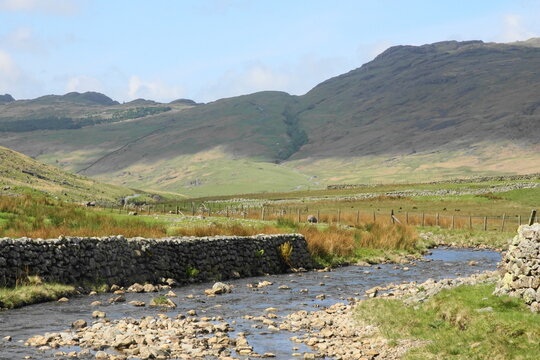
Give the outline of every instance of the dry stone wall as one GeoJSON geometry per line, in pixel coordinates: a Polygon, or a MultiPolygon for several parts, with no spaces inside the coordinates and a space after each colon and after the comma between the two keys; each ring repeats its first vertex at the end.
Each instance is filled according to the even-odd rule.
{"type": "Polygon", "coordinates": [[[533,311],[540,312],[540,224],[536,223],[531,226],[520,226],[518,233],[512,241],[507,252],[502,261],[500,266],[501,276],[495,291],[496,294],[506,294],[523,298],[533,311]]]}
{"type": "Polygon", "coordinates": [[[126,239],[122,236],[103,237],[99,238],[65,237],[47,240],[22,238],[18,239],[0,238],[0,286],[14,286],[18,280],[30,275],[39,275],[43,280],[77,284],[96,281],[122,285],[149,282],[156,283],[162,278],[173,278],[179,283],[213,280],[224,280],[229,278],[255,276],[267,273],[273,274],[286,272],[291,266],[297,268],[302,267],[308,269],[314,267],[304,236],[297,234],[284,235],[260,235],[248,237],[224,236],[196,238],[192,237],[176,237],[157,239],[133,238],[126,239]],[[283,257],[280,250],[280,245],[287,242],[291,243],[293,250],[287,262],[283,257]]]}

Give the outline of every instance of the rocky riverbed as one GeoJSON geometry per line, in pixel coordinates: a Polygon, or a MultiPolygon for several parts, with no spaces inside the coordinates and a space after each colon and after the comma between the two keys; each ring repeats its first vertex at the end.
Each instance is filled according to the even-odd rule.
{"type": "Polygon", "coordinates": [[[476,251],[468,249],[435,249],[426,261],[398,265],[362,266],[349,266],[329,272],[307,272],[230,281],[231,292],[224,291],[216,294],[204,291],[212,288],[212,284],[200,284],[163,290],[153,293],[126,292],[115,296],[123,296],[125,301],[109,303],[110,293],[70,299],[66,302],[58,302],[34,305],[21,309],[0,313],[0,334],[12,337],[8,340],[0,340],[0,359],[24,358],[45,359],[79,358],[88,359],[164,359],[229,358],[242,359],[263,357],[285,359],[295,358],[390,359],[398,358],[412,346],[418,346],[416,342],[403,342],[391,347],[377,333],[377,329],[368,325],[360,327],[352,318],[352,306],[366,296],[402,296],[418,293],[414,288],[437,289],[470,281],[487,281],[488,275],[468,279],[469,275],[495,269],[501,254],[490,251],[476,251]],[[146,306],[136,307],[133,302],[149,303],[158,296],[170,299],[177,307],[146,306]],[[446,281],[434,281],[443,278],[467,275],[466,279],[446,281]],[[377,295],[370,295],[375,287],[377,295]]]}

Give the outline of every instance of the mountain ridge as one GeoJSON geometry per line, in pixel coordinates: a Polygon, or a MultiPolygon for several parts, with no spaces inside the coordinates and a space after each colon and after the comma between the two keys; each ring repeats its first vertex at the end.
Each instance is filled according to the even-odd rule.
{"type": "Polygon", "coordinates": [[[101,123],[79,129],[64,129],[5,134],[0,143],[49,162],[58,160],[63,168],[129,186],[143,186],[197,195],[218,191],[225,186],[229,192],[240,192],[246,187],[230,185],[243,175],[265,186],[250,187],[250,191],[273,190],[279,191],[344,182],[383,182],[449,178],[474,174],[495,175],[535,172],[539,171],[540,101],[536,95],[540,93],[540,50],[534,39],[522,44],[501,44],[478,41],[448,41],[418,46],[407,45],[391,47],[361,67],[322,82],[302,96],[276,91],[265,91],[199,104],[182,101],[169,110],[116,123],[101,123]],[[274,179],[275,187],[266,179],[274,179]]]}

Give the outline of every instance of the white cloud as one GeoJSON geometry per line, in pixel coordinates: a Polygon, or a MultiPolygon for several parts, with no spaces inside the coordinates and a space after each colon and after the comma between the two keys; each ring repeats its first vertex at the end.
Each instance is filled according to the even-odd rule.
{"type": "Polygon", "coordinates": [[[503,42],[510,42],[522,40],[526,40],[535,36],[533,33],[526,29],[525,22],[522,17],[516,14],[504,14],[502,21],[502,30],[497,40],[503,42]]]}
{"type": "Polygon", "coordinates": [[[23,71],[13,58],[11,54],[0,48],[0,94],[8,93],[12,95],[16,98],[26,97],[35,95],[35,93],[40,93],[42,90],[41,84],[35,80],[32,76],[23,71]]]}
{"type": "Polygon", "coordinates": [[[0,39],[5,46],[18,51],[41,52],[45,51],[44,41],[36,37],[31,27],[23,26],[15,29],[9,33],[4,36],[0,37],[0,39]]]}
{"type": "Polygon", "coordinates": [[[273,67],[259,61],[245,64],[241,68],[227,70],[218,80],[207,85],[201,92],[198,97],[205,101],[210,101],[221,98],[248,94],[260,91],[272,90],[283,91],[298,95],[304,94],[320,82],[349,70],[356,65],[345,59],[337,57],[333,58],[319,58],[312,56],[304,56],[295,62],[273,67]]]}
{"type": "Polygon", "coordinates": [[[69,78],[66,84],[66,92],[72,92],[76,91],[77,92],[96,91],[100,92],[104,90],[101,83],[98,79],[83,75],[78,76],[74,76],[69,78]]]}
{"type": "Polygon", "coordinates": [[[141,80],[138,76],[131,76],[129,80],[128,89],[128,95],[130,99],[142,98],[160,101],[170,101],[182,97],[184,93],[184,89],[179,86],[171,86],[161,81],[153,81],[155,82],[141,80]]]}
{"type": "Polygon", "coordinates": [[[4,51],[0,50],[0,89],[3,89],[0,92],[9,92],[9,88],[15,84],[19,79],[21,75],[21,71],[15,63],[10,54],[4,51]]]}
{"type": "Polygon", "coordinates": [[[28,12],[41,13],[59,15],[72,15],[78,10],[78,1],[72,0],[0,0],[0,11],[6,11],[17,12],[15,11],[28,12]]]}

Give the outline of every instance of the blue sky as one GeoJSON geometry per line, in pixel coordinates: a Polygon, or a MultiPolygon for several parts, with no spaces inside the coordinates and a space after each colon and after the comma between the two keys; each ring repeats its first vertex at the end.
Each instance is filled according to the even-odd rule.
{"type": "Polygon", "coordinates": [[[507,42],[540,36],[540,0],[409,0],[190,0],[0,0],[0,94],[9,93],[18,99],[77,91],[100,91],[119,101],[128,101],[140,97],[163,101],[184,97],[204,102],[264,90],[280,90],[295,94],[303,94],[320,82],[360,66],[390,46],[402,44],[418,45],[437,41],[478,39],[486,41],[507,42]]]}

